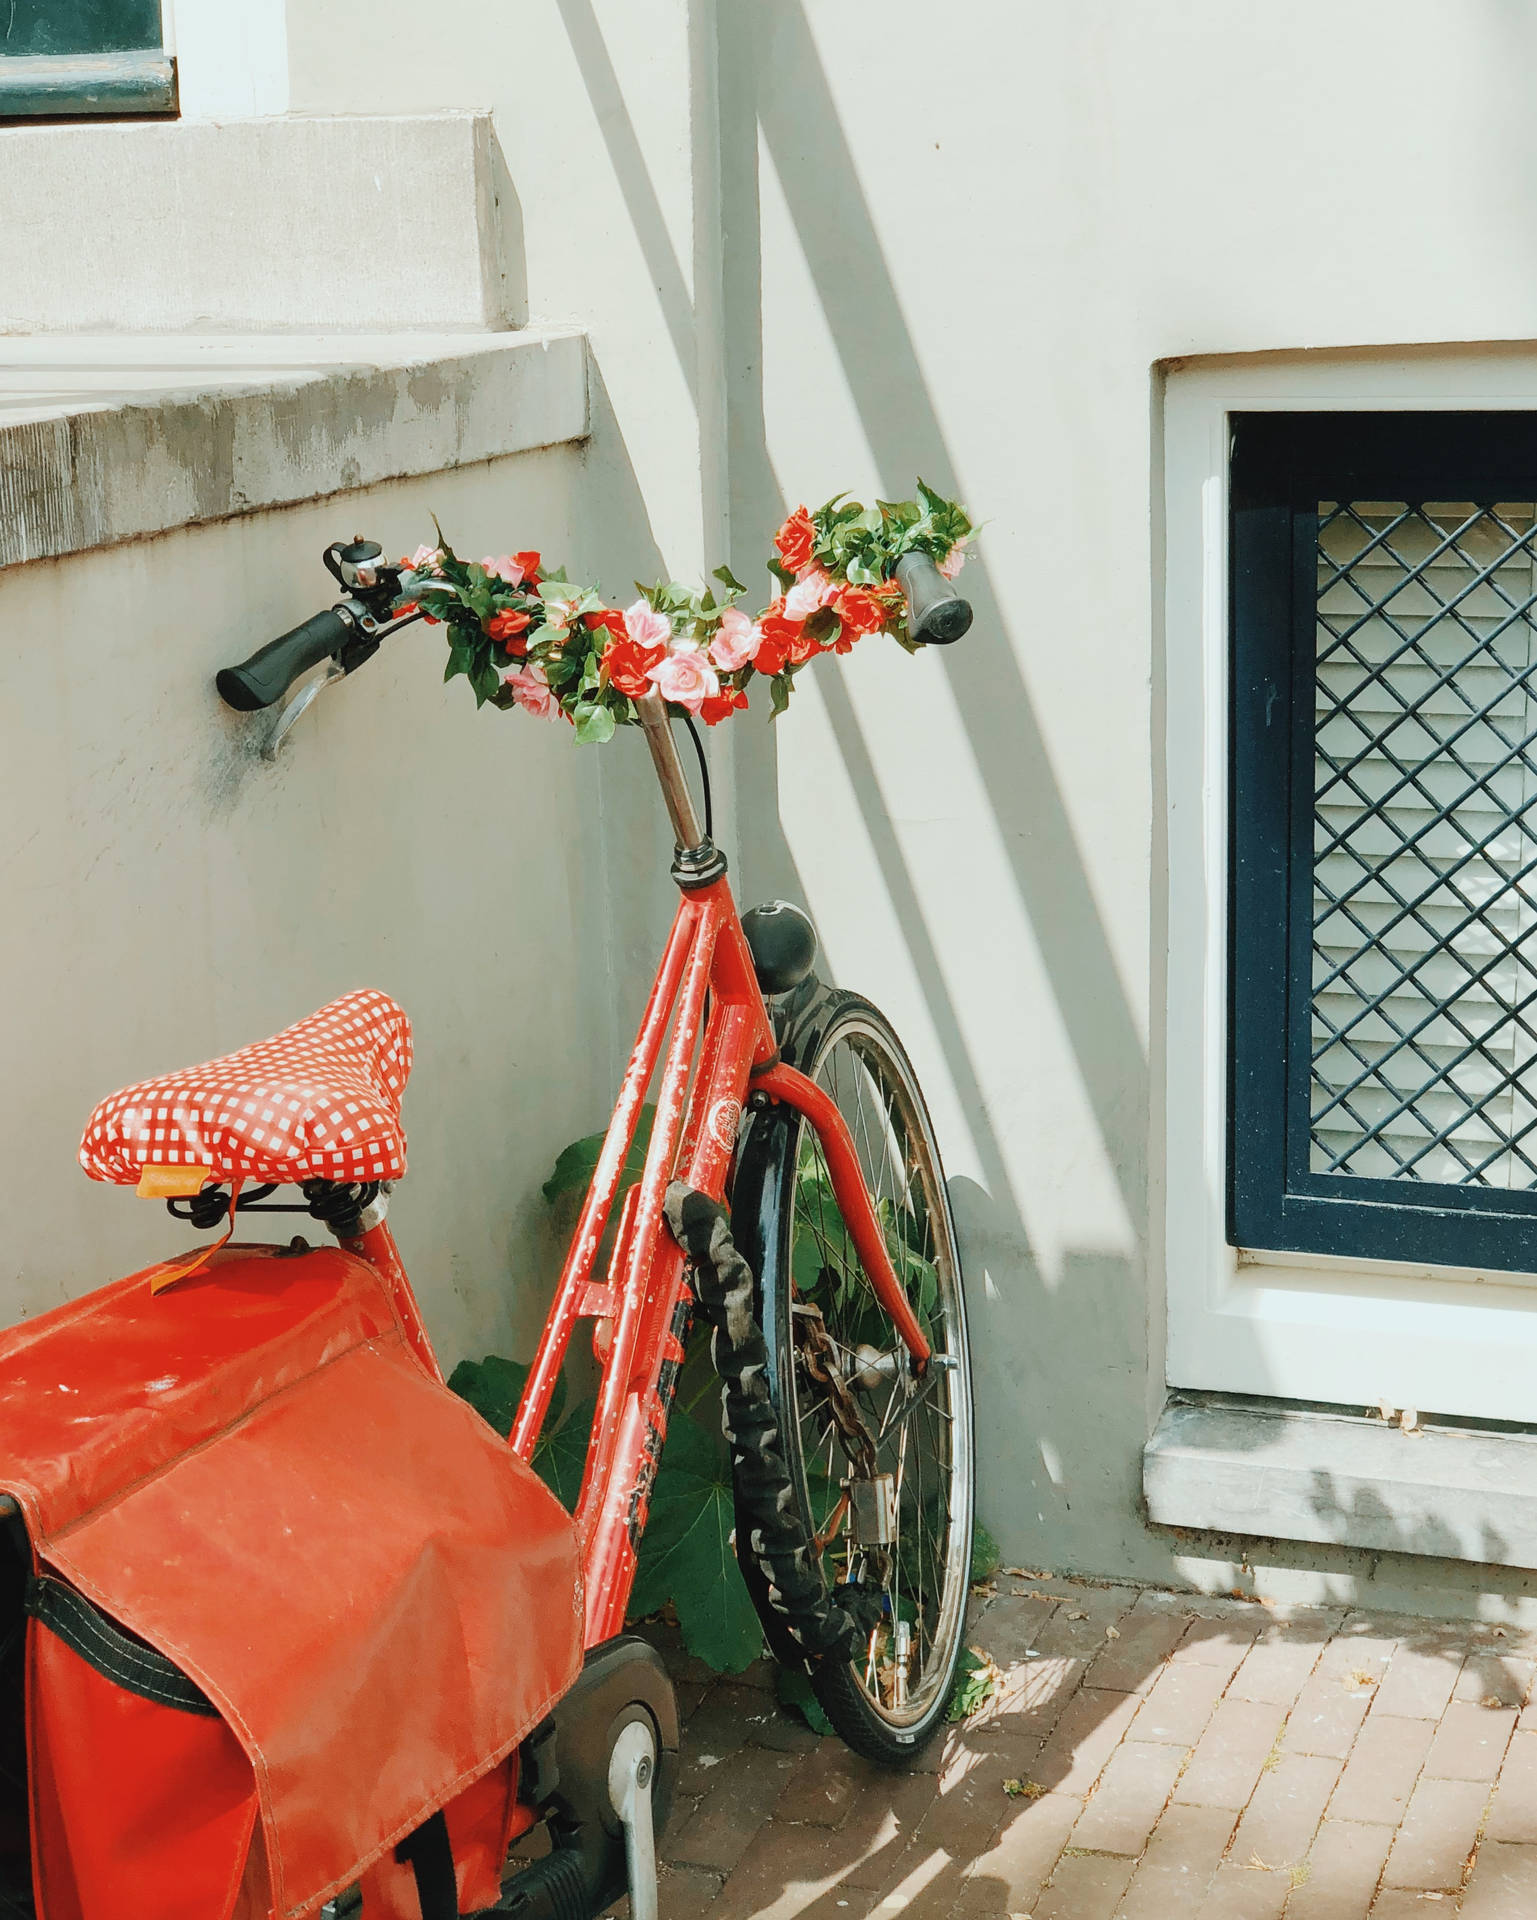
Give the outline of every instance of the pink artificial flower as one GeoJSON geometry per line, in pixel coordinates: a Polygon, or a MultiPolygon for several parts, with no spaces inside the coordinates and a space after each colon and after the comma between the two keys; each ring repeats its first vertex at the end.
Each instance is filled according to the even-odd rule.
{"type": "Polygon", "coordinates": [[[945,579],[952,580],[958,575],[967,560],[964,538],[954,544],[945,558],[938,566],[938,570],[945,579]]]}
{"type": "Polygon", "coordinates": [[[678,645],[660,662],[649,670],[648,676],[663,697],[697,715],[706,699],[719,694],[719,681],[698,643],[684,642],[678,645]]]}
{"type": "Polygon", "coordinates": [[[804,619],[812,613],[829,604],[838,595],[839,587],[824,570],[811,565],[799,575],[796,584],[785,596],[785,614],[794,619],[804,619]]]}
{"type": "Polygon", "coordinates": [[[524,582],[525,570],[512,556],[503,555],[498,557],[484,557],[479,564],[488,576],[499,578],[509,586],[516,588],[524,582]]]}
{"type": "Polygon", "coordinates": [[[561,710],[557,696],[550,688],[543,668],[536,664],[525,669],[511,671],[503,675],[503,684],[511,687],[518,706],[540,718],[554,720],[561,719],[561,710]]]}
{"type": "Polygon", "coordinates": [[[709,647],[709,660],[715,668],[728,672],[737,670],[754,660],[762,641],[761,629],[738,608],[730,607],[722,613],[716,634],[709,647]]]}
{"type": "Polygon", "coordinates": [[[406,565],[412,572],[436,571],[442,558],[439,548],[420,545],[407,560],[406,565]]]}
{"type": "Polygon", "coordinates": [[[653,610],[644,599],[639,599],[624,611],[624,623],[630,638],[639,646],[646,647],[670,644],[673,637],[671,623],[666,616],[653,610]]]}

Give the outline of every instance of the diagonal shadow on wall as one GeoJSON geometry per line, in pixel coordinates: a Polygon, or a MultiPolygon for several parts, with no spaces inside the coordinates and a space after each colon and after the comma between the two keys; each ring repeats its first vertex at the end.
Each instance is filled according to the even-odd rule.
{"type": "MultiPolygon", "coordinates": [[[[957,489],[945,431],[931,396],[809,26],[799,4],[725,10],[720,23],[722,160],[726,226],[733,524],[751,529],[773,524],[785,508],[768,457],[762,402],[761,248],[757,213],[756,128],[761,126],[850,392],[887,494],[901,498],[919,470],[943,489],[957,489]],[[759,75],[793,74],[794,86],[760,88],[759,75]]],[[[1050,980],[1053,995],[1134,1231],[1144,1232],[1149,1080],[1145,1045],[1125,992],[1062,794],[1051,769],[1040,719],[1021,672],[983,553],[966,570],[977,625],[945,663],[1002,831],[1001,838],[1050,980]]],[[[823,686],[841,744],[854,760],[862,756],[847,695],[829,674],[823,686]]],[[[909,881],[892,894],[916,956],[923,944],[916,896],[909,881]]],[[[861,806],[871,830],[885,812],[874,780],[855,780],[861,806]]],[[[935,968],[926,969],[922,984],[931,995],[944,993],[935,968]]],[[[953,1056],[947,1063],[965,1078],[969,1070],[953,1056]]]]}

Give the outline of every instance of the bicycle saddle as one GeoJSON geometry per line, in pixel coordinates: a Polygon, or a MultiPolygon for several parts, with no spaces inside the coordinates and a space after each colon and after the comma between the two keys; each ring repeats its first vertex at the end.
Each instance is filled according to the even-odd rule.
{"type": "Polygon", "coordinates": [[[399,1179],[407,1164],[399,1107],[412,1062],[411,1026],[401,1007],[381,992],[365,989],[344,996],[270,1038],[209,1062],[124,1088],[100,1103],[86,1125],[78,1158],[93,1180],[138,1185],[148,1168],[206,1170],[211,1179],[282,1183],[319,1179],[343,1183],[399,1179]]]}

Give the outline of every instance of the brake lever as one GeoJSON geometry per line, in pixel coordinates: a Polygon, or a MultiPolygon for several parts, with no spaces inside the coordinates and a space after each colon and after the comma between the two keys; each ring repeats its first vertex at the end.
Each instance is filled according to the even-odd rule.
{"type": "Polygon", "coordinates": [[[356,634],[342,648],[339,654],[330,656],[289,694],[261,751],[262,758],[270,763],[276,761],[287,737],[297,722],[325,689],[348,676],[373,656],[386,636],[423,617],[419,609],[380,623],[365,607],[354,615],[356,634]]]}
{"type": "Polygon", "coordinates": [[[337,657],[331,656],[301,684],[297,693],[292,693],[280,711],[271,733],[261,750],[262,758],[270,763],[276,761],[285,740],[298,720],[325,688],[346,677],[348,670],[337,657]]]}

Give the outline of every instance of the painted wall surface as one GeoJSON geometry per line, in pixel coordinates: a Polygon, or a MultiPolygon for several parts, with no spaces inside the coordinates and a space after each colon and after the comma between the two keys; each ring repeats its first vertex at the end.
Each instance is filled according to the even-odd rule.
{"type": "MultiPolygon", "coordinates": [[[[489,107],[505,165],[503,246],[522,249],[532,314],[581,321],[593,338],[597,466],[563,506],[609,580],[711,564],[728,536],[735,569],[752,581],[783,507],[846,487],[900,498],[916,472],[964,497],[987,528],[968,581],[978,626],[953,654],[915,661],[873,649],[817,672],[772,734],[751,720],[732,742],[746,894],[803,898],[820,920],[831,972],[880,1000],[909,1038],[946,1147],[966,1242],[979,1362],[982,1509],[1012,1558],[1032,1564],[1224,1585],[1463,1603],[1482,1571],[1279,1548],[1248,1572],[1234,1543],[1152,1534],[1139,1519],[1139,1453],[1163,1396],[1160,1160],[1162,957],[1160,378],[1171,356],[1514,339],[1537,335],[1537,122],[1528,99],[1537,14],[1508,0],[1365,0],[1365,4],[988,0],[945,14],[911,0],[863,8],[838,0],[443,0],[429,21],[405,0],[290,0],[286,30],[289,110],[333,114],[489,107]]],[[[270,964],[327,990],[364,937],[339,920],[325,964],[292,951],[293,914],[264,927],[240,861],[307,903],[323,887],[376,934],[387,923],[375,888],[297,872],[291,831],[320,818],[320,756],[266,786],[243,781],[233,824],[202,793],[207,713],[179,719],[180,757],[134,760],[111,704],[72,686],[69,725],[85,729],[88,817],[133,803],[123,750],[167,799],[152,827],[192,865],[164,867],[177,933],[199,924],[196,980],[237,921],[264,941],[270,964]],[[290,809],[250,841],[256,804],[290,809]]],[[[541,1102],[573,1063],[561,1013],[588,1004],[599,974],[567,981],[569,913],[587,954],[604,917],[590,879],[475,816],[476,854],[443,867],[442,834],[406,809],[393,878],[463,901],[466,880],[532,860],[528,913],[498,908],[512,963],[560,976],[534,1035],[516,993],[474,1012],[440,956],[466,950],[418,914],[420,950],[396,982],[459,996],[441,1045],[482,1076],[481,1018],[520,1033],[541,1102]]],[[[160,960],[132,963],[141,991],[100,1003],[112,969],[86,956],[87,1049],[57,1012],[47,1045],[75,1064],[60,1106],[160,1059],[175,1016],[135,1050],[160,960]]],[[[65,834],[71,886],[39,855],[30,871],[74,934],[148,896],[142,854],[111,884],[65,834]]],[[[558,460],[517,465],[485,533],[498,547],[533,537],[558,460]]],[[[577,763],[519,743],[522,808],[574,820],[577,763]]],[[[408,750],[434,796],[451,745],[486,807],[494,781],[460,715],[408,750]]],[[[168,623],[133,555],[69,565],[124,592],[144,648],[168,623]]],[[[620,866],[606,921],[619,959],[644,952],[648,897],[620,866]]],[[[4,585],[41,633],[64,614],[63,568],[4,585]]],[[[215,556],[270,537],[245,525],[163,545],[215,556]]],[[[394,692],[385,672],[332,727],[356,728],[394,692]]],[[[208,1000],[220,1043],[238,1038],[233,1000],[208,1000]]],[[[482,1115],[507,1098],[500,1066],[484,1083],[482,1115]]],[[[30,1086],[53,1057],[26,1035],[30,1086]]],[[[444,1267],[428,1307],[443,1316],[454,1280],[444,1267]]],[[[472,505],[466,475],[437,494],[472,505]]]]}
{"type": "Polygon", "coordinates": [[[837,977],[872,993],[910,1036],[946,1145],[965,1242],[979,1371],[981,1508],[1011,1556],[1031,1565],[1458,1608],[1478,1590],[1527,1594],[1530,1579],[1426,1561],[1246,1543],[1157,1534],[1141,1522],[1139,1453],[1163,1398],[1160,1154],[1162,1015],[1160,363],[1183,355],[1529,337],[1537,327],[1537,249],[1528,243],[1533,123],[1522,97],[1537,15],[1505,4],[1327,6],[977,4],[943,23],[917,4],[868,11],[817,0],[720,11],[734,564],[746,568],[783,502],[849,487],[901,498],[915,470],[964,498],[987,527],[967,582],[979,612],[974,634],[942,659],[860,654],[844,672],[822,671],[763,754],[739,749],[752,890],[787,889],[817,914],[837,977]]]}
{"type": "MultiPolygon", "coordinates": [[[[637,1020],[648,980],[614,978],[671,910],[663,846],[639,754],[579,754],[564,729],[475,707],[464,682],[442,685],[442,631],[417,624],[315,704],[272,765],[258,753],[266,716],[234,716],[216,699],[212,674],[334,597],[318,557],[325,542],[363,528],[397,553],[430,536],[433,510],[468,554],[505,550],[504,526],[580,565],[592,560],[596,457],[571,447],[0,573],[0,858],[6,898],[0,929],[5,1101],[0,1117],[6,1232],[0,1287],[7,1319],[43,1310],[189,1242],[158,1206],[87,1180],[73,1159],[85,1117],[115,1087],[257,1040],[351,988],[373,984],[396,996],[413,1020],[417,1058],[405,1105],[410,1167],[391,1218],[444,1360],[532,1343],[557,1257],[538,1187],[563,1144],[603,1123],[622,1029],[637,1020]]],[[[279,1237],[306,1224],[276,1220],[279,1237]]]]}

